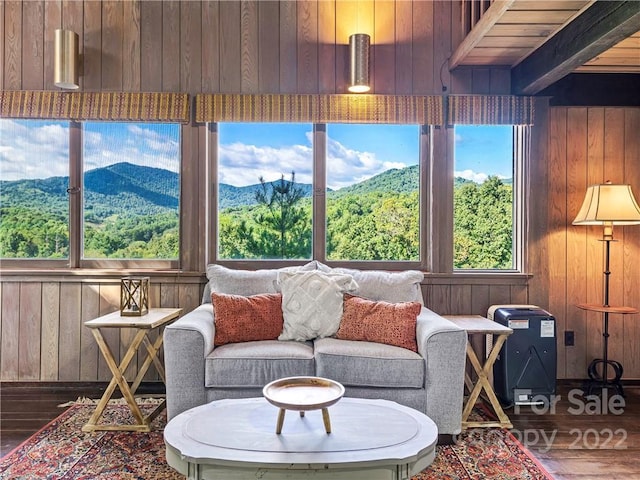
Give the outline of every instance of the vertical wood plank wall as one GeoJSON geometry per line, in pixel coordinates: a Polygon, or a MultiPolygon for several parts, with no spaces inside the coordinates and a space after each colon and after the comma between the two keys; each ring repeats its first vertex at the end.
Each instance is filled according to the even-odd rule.
{"type": "MultiPolygon", "coordinates": [[[[373,92],[388,94],[508,94],[511,89],[509,68],[461,68],[450,74],[445,62],[462,38],[460,2],[449,1],[361,0],[283,1],[119,1],[7,0],[0,3],[0,90],[53,89],[53,38],[55,28],[70,28],[79,34],[82,62],[81,91],[174,91],[195,93],[346,93],[348,72],[348,35],[367,32],[372,38],[371,73],[373,92]]],[[[545,245],[550,255],[536,252],[536,258],[545,259],[544,276],[502,278],[429,276],[423,287],[427,306],[442,314],[468,313],[485,314],[490,304],[529,303],[530,292],[550,292],[534,301],[557,315],[560,335],[566,327],[576,330],[576,346],[565,349],[559,340],[559,378],[582,378],[589,360],[598,353],[600,320],[575,309],[574,303],[593,300],[599,295],[599,269],[597,232],[589,228],[570,226],[588,182],[609,176],[631,182],[640,192],[637,110],[619,109],[551,109],[549,156],[535,161],[549,162],[548,169],[538,167],[529,184],[549,187],[549,233],[538,231],[536,245],[545,245]]],[[[3,275],[0,284],[0,381],[50,381],[109,380],[109,375],[92,338],[81,322],[117,308],[117,283],[112,279],[89,275],[30,277],[25,273],[17,277],[3,275]]],[[[612,287],[626,304],[640,306],[638,268],[640,226],[616,230],[612,287]]],[[[186,279],[178,276],[152,280],[154,304],[192,309],[198,304],[204,276],[186,279]]],[[[625,378],[640,378],[640,325],[636,316],[619,321],[611,340],[612,353],[625,364],[625,378]]],[[[190,171],[181,188],[191,188],[204,196],[205,161],[204,128],[186,124],[182,135],[189,143],[182,152],[190,171]]],[[[182,238],[202,249],[205,219],[202,206],[193,206],[183,224],[191,225],[182,238]]],[[[449,142],[441,140],[447,129],[436,130],[442,165],[452,165],[449,142]]],[[[193,248],[186,270],[204,273],[203,252],[193,248]]],[[[122,353],[129,334],[108,337],[113,351],[122,353]]],[[[442,205],[450,203],[448,188],[441,187],[442,205]]]]}
{"type": "MultiPolygon", "coordinates": [[[[575,331],[575,346],[564,347],[561,339],[559,343],[558,374],[560,378],[584,378],[587,366],[593,358],[602,358],[602,344],[603,316],[595,312],[586,312],[576,307],[576,303],[601,303],[603,298],[604,249],[602,239],[602,226],[573,226],[572,222],[580,207],[588,185],[607,181],[630,184],[638,200],[640,193],[640,108],[602,107],[553,107],[551,111],[549,132],[548,191],[549,309],[556,317],[560,337],[566,329],[575,331]]],[[[611,245],[610,305],[640,307],[640,226],[614,227],[614,241],[611,245]]],[[[609,322],[609,358],[620,361],[624,367],[624,378],[640,378],[640,315],[612,315],[609,322]]]]}

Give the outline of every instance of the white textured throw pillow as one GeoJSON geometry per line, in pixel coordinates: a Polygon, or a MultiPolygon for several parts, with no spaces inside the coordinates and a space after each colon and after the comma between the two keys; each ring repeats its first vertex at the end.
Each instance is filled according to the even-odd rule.
{"type": "Polygon", "coordinates": [[[343,293],[354,290],[357,286],[351,275],[343,274],[325,273],[318,271],[308,271],[304,272],[278,272],[278,281],[282,294],[282,306],[284,322],[283,329],[278,340],[289,340],[304,341],[334,335],[338,330],[343,311],[343,293]]]}

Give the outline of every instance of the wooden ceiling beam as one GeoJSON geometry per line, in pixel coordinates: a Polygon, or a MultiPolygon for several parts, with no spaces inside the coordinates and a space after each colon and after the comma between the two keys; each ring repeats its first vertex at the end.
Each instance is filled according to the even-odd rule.
{"type": "Polygon", "coordinates": [[[600,1],[596,2],[584,12],[511,70],[512,93],[533,95],[569,74],[577,68],[608,49],[620,41],[638,31],[640,24],[640,4],[637,0],[621,1],[600,1]]]}
{"type": "Polygon", "coordinates": [[[516,0],[498,0],[493,2],[487,10],[483,13],[481,18],[464,39],[452,55],[449,64],[449,69],[452,70],[460,65],[467,56],[477,45],[511,6],[516,0]]]}

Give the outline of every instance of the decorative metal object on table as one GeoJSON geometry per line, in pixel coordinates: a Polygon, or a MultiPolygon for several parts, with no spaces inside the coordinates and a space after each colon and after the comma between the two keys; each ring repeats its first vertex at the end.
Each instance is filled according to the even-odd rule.
{"type": "Polygon", "coordinates": [[[130,276],[121,278],[120,313],[123,316],[139,316],[146,315],[149,310],[149,277],[136,277],[130,276]]]}
{"type": "Polygon", "coordinates": [[[302,376],[282,378],[267,384],[263,389],[263,396],[273,405],[280,408],[276,428],[276,434],[281,434],[286,410],[300,411],[300,417],[304,417],[305,411],[321,409],[326,433],[331,433],[331,427],[328,407],[336,403],[344,394],[345,390],[342,384],[332,380],[320,377],[302,376]]]}
{"type": "Polygon", "coordinates": [[[616,306],[609,305],[610,248],[610,244],[613,240],[613,225],[633,225],[640,224],[640,207],[635,199],[630,185],[616,185],[608,182],[600,185],[592,185],[588,187],[581,209],[573,222],[574,225],[602,225],[604,228],[602,240],[605,244],[604,291],[603,304],[589,304],[583,303],[576,305],[581,309],[603,313],[603,359],[597,358],[592,361],[588,368],[589,379],[586,385],[587,394],[590,395],[595,388],[602,390],[609,387],[614,387],[617,393],[624,396],[621,380],[623,368],[621,363],[608,358],[609,314],[632,314],[639,313],[638,309],[632,307],[616,306]],[[607,377],[609,365],[614,369],[614,376],[611,380],[607,377]],[[603,366],[598,374],[598,365],[603,366]]]}

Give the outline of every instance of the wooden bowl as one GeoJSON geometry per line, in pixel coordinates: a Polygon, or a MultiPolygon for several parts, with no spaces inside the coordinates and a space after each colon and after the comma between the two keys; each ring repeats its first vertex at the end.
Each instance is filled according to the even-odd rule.
{"type": "Polygon", "coordinates": [[[307,376],[301,376],[299,377],[290,377],[279,379],[268,384],[263,389],[263,396],[272,404],[282,409],[290,410],[303,411],[327,408],[337,402],[343,397],[345,390],[342,384],[326,378],[307,376]]]}

